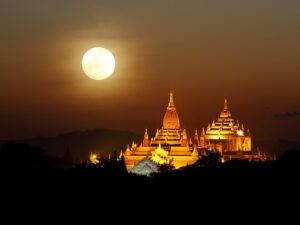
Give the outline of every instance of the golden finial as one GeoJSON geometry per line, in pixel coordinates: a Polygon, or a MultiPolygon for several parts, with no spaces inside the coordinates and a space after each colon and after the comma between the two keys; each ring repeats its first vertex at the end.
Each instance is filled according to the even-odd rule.
{"type": "Polygon", "coordinates": [[[204,127],[202,127],[201,136],[205,136],[205,131],[204,127]]]}
{"type": "Polygon", "coordinates": [[[175,109],[175,106],[173,96],[173,92],[174,91],[170,90],[170,97],[168,107],[168,109],[175,109]]]}

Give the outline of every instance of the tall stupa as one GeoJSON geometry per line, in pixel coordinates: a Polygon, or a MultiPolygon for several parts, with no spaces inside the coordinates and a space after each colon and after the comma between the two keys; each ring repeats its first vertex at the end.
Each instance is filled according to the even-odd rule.
{"type": "Polygon", "coordinates": [[[163,120],[162,128],[157,129],[155,136],[150,139],[146,128],[143,140],[140,144],[132,143],[131,147],[128,146],[124,154],[125,163],[128,170],[129,170],[140,161],[147,157],[155,162],[159,164],[169,163],[173,165],[175,168],[179,168],[185,166],[193,164],[198,160],[198,152],[197,148],[188,138],[187,133],[185,129],[181,128],[180,124],[180,120],[175,106],[174,100],[174,96],[172,91],[170,91],[169,103],[168,104],[163,120]]]}

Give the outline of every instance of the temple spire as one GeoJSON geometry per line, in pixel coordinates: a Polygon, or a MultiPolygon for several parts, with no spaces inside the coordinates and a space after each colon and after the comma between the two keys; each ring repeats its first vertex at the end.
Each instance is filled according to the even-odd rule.
{"type": "Polygon", "coordinates": [[[168,109],[170,110],[171,109],[175,109],[175,106],[173,96],[173,92],[171,89],[169,96],[170,94],[170,97],[168,105],[168,109]]]}
{"type": "Polygon", "coordinates": [[[149,137],[147,129],[145,129],[145,132],[143,141],[142,146],[148,146],[149,144],[149,137]]]}
{"type": "Polygon", "coordinates": [[[144,135],[144,139],[149,139],[149,137],[148,132],[146,127],[144,135]]]}
{"type": "Polygon", "coordinates": [[[220,115],[221,118],[227,118],[231,117],[231,114],[228,107],[228,102],[226,96],[224,100],[224,105],[222,111],[220,115]]]}
{"type": "Polygon", "coordinates": [[[205,131],[204,127],[202,127],[201,136],[205,136],[205,131]]]}
{"type": "Polygon", "coordinates": [[[163,123],[163,128],[166,129],[179,129],[180,127],[180,123],[178,115],[176,111],[176,110],[173,97],[173,91],[170,91],[170,97],[168,105],[166,112],[164,116],[163,123]]]}
{"type": "Polygon", "coordinates": [[[225,97],[224,101],[224,105],[223,109],[224,111],[229,109],[228,108],[227,98],[225,97]]]}
{"type": "Polygon", "coordinates": [[[198,152],[197,147],[195,144],[193,148],[192,156],[198,157],[198,152]]]}
{"type": "Polygon", "coordinates": [[[199,138],[197,129],[195,130],[194,139],[194,144],[198,146],[199,144],[199,138]]]}

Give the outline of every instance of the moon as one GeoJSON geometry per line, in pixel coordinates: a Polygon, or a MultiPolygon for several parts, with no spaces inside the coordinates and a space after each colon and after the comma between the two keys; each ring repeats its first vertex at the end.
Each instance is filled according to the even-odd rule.
{"type": "Polygon", "coordinates": [[[82,60],[82,67],[85,74],[92,79],[97,80],[103,80],[111,76],[115,69],[115,59],[113,55],[108,49],[101,47],[94,47],[86,52],[83,57],[82,60]]]}

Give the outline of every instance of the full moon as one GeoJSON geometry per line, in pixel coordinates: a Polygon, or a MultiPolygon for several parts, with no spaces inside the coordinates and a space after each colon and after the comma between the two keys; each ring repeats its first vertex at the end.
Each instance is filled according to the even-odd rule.
{"type": "Polygon", "coordinates": [[[107,49],[100,47],[96,47],[87,51],[84,55],[82,59],[82,67],[85,74],[92,79],[97,80],[103,80],[111,76],[114,71],[115,67],[115,59],[112,53],[107,49]]]}

